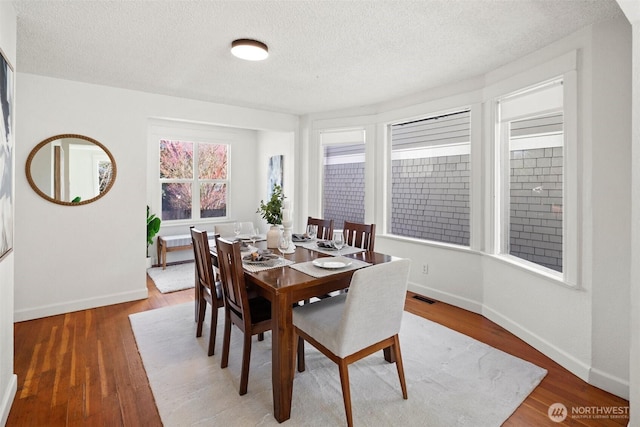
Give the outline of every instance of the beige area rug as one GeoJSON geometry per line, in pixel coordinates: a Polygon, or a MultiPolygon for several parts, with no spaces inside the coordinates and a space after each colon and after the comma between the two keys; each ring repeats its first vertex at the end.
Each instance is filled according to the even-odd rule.
{"type": "Polygon", "coordinates": [[[154,267],[147,270],[147,272],[153,281],[155,285],[161,293],[167,293],[192,288],[195,286],[195,265],[192,261],[188,263],[184,263],[168,266],[163,271],[162,267],[154,267]]]}
{"type": "MultiPolygon", "coordinates": [[[[403,400],[395,366],[384,361],[381,351],[349,366],[354,424],[362,426],[500,426],[547,374],[545,370],[430,321],[405,312],[400,336],[409,400],[403,400]]],[[[271,380],[271,334],[267,333],[263,342],[253,339],[248,392],[245,396],[238,396],[242,334],[235,327],[232,332],[229,368],[220,369],[224,316],[220,309],[215,356],[207,357],[208,329],[206,325],[202,338],[196,338],[193,303],[186,303],[131,315],[130,320],[161,418],[165,426],[279,426],[273,415],[271,380]]],[[[291,418],[285,425],[298,426],[337,426],[346,424],[338,370],[336,365],[307,344],[305,348],[307,371],[295,374],[291,418]]]]}

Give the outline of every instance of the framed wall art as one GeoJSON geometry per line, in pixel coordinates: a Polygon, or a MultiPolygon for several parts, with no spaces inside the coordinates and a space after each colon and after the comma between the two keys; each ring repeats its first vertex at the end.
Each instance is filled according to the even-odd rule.
{"type": "Polygon", "coordinates": [[[0,50],[0,115],[2,123],[0,125],[0,260],[6,256],[11,250],[13,246],[13,226],[14,222],[13,195],[13,102],[14,95],[13,76],[13,69],[4,55],[0,50]]]}
{"type": "Polygon", "coordinates": [[[267,191],[268,197],[271,197],[272,192],[275,185],[282,187],[283,183],[283,163],[284,155],[276,155],[269,158],[269,162],[268,169],[268,189],[267,191]]]}

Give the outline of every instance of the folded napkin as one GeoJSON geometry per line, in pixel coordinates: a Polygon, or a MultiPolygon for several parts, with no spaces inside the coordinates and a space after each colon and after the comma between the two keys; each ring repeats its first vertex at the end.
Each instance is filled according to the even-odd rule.
{"type": "Polygon", "coordinates": [[[292,241],[297,242],[303,242],[311,240],[309,237],[304,234],[294,234],[296,233],[292,234],[292,241]]]}
{"type": "Polygon", "coordinates": [[[330,249],[335,249],[332,242],[330,241],[319,241],[318,240],[317,245],[319,248],[330,249]]]}

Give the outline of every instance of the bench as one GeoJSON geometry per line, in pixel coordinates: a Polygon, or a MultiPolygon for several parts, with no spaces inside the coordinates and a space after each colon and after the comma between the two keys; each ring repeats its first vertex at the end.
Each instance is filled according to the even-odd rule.
{"type": "Polygon", "coordinates": [[[157,248],[158,264],[162,264],[163,270],[166,268],[166,253],[169,252],[185,250],[192,250],[193,246],[192,239],[190,234],[183,234],[185,235],[163,236],[158,236],[157,241],[157,248]]]}

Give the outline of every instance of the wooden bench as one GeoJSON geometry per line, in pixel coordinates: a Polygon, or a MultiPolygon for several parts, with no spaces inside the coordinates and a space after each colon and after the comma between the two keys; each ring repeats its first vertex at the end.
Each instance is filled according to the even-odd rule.
{"type": "Polygon", "coordinates": [[[166,256],[167,252],[186,250],[191,250],[193,249],[191,234],[183,234],[185,235],[163,236],[158,236],[157,241],[157,248],[158,264],[162,264],[163,270],[166,268],[166,256]]]}
{"type": "MultiPolygon", "coordinates": [[[[186,250],[192,250],[193,248],[192,239],[190,234],[182,234],[184,235],[162,236],[158,236],[157,241],[157,248],[158,264],[163,266],[163,270],[166,269],[166,256],[167,252],[186,250]]],[[[209,244],[211,248],[215,248],[215,240],[211,233],[209,240],[209,244]]]]}

